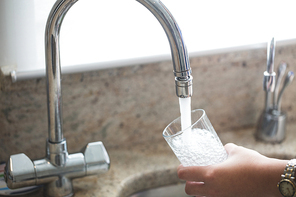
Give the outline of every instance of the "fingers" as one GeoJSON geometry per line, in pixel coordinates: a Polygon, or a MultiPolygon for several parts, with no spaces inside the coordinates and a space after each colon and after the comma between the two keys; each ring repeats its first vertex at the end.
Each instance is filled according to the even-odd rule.
{"type": "Polygon", "coordinates": [[[178,176],[181,180],[191,181],[198,182],[203,182],[204,180],[204,176],[207,171],[208,166],[193,166],[185,167],[182,165],[180,165],[177,170],[178,176]]]}
{"type": "Polygon", "coordinates": [[[224,147],[227,153],[230,154],[236,147],[237,149],[237,145],[236,145],[232,143],[227,143],[224,147]]]}
{"type": "Polygon", "coordinates": [[[185,190],[186,194],[192,196],[205,196],[205,191],[204,193],[205,187],[205,186],[203,182],[193,182],[187,181],[186,183],[185,190]]]}
{"type": "Polygon", "coordinates": [[[215,186],[215,177],[214,171],[215,165],[209,166],[195,166],[185,167],[181,165],[178,167],[177,174],[178,172],[178,177],[183,180],[186,180],[186,184],[185,191],[188,195],[201,197],[199,196],[208,196],[214,192],[213,187],[213,182],[215,186]]]}

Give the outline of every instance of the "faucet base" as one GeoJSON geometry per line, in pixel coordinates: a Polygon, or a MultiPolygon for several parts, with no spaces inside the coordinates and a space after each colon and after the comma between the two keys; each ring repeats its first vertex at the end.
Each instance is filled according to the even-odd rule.
{"type": "Polygon", "coordinates": [[[44,196],[51,197],[70,197],[74,195],[73,189],[72,180],[69,179],[65,177],[59,177],[59,179],[55,181],[48,183],[44,188],[44,196]]]}
{"type": "Polygon", "coordinates": [[[277,113],[279,112],[275,110],[271,110],[268,112],[263,112],[259,120],[259,121],[255,135],[255,137],[259,140],[272,143],[278,143],[282,142],[285,138],[286,113],[277,113]]]}

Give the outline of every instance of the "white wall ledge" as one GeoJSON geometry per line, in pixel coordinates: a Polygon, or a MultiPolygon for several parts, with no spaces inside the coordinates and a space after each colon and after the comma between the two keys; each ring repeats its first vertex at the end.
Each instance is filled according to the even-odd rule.
{"type": "MultiPolygon", "coordinates": [[[[162,55],[158,55],[146,57],[143,57],[127,59],[118,60],[102,62],[83,64],[76,65],[62,66],[62,74],[67,74],[87,72],[98,70],[108,69],[120,67],[131,66],[141,64],[146,64],[164,61],[171,61],[171,54],[164,54],[162,55]]],[[[261,49],[266,49],[268,43],[260,43],[256,44],[248,45],[233,47],[218,49],[204,51],[194,52],[189,53],[190,58],[194,57],[198,57],[218,54],[223,53],[228,53],[248,50],[261,49]]],[[[40,78],[45,77],[45,66],[44,69],[32,70],[19,72],[15,70],[11,70],[9,73],[6,69],[5,74],[11,76],[13,82],[30,79],[36,78],[40,78]]],[[[276,46],[283,46],[296,44],[296,39],[290,39],[288,40],[284,40],[276,42],[276,46]]],[[[14,66],[10,68],[15,68],[14,66]]]]}

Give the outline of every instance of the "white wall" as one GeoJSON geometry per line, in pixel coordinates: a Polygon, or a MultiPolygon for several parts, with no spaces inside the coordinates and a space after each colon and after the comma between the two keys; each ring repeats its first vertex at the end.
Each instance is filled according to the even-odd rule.
{"type": "MultiPolygon", "coordinates": [[[[121,60],[127,61],[128,59],[145,57],[152,60],[151,56],[159,56],[167,58],[170,54],[169,45],[165,34],[161,26],[147,9],[134,0],[79,0],[69,11],[65,17],[61,31],[61,59],[62,67],[67,67],[72,70],[70,66],[87,64],[92,66],[92,70],[99,61],[101,66],[106,62],[117,60],[116,66],[120,65],[121,60]]],[[[267,1],[249,0],[250,1],[216,0],[201,1],[193,0],[162,0],[175,17],[182,31],[189,52],[204,51],[267,42],[274,36],[276,40],[284,40],[296,37],[296,28],[295,24],[296,16],[296,0],[267,1]]],[[[18,73],[40,70],[44,73],[45,66],[44,61],[44,32],[47,16],[55,0],[0,0],[0,66],[15,65],[18,73]]]]}
{"type": "Polygon", "coordinates": [[[34,1],[30,0],[0,0],[0,66],[16,66],[22,70],[26,70],[28,68],[33,69],[36,65],[37,62],[36,57],[36,27],[34,9],[34,1]]]}

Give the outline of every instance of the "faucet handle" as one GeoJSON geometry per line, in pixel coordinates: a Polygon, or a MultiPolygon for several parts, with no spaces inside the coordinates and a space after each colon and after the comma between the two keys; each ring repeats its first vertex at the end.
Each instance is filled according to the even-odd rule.
{"type": "Polygon", "coordinates": [[[85,169],[86,167],[86,175],[98,174],[103,173],[108,171],[110,167],[110,159],[108,154],[102,142],[101,141],[89,143],[80,151],[84,154],[84,159],[86,164],[85,169]]]}
{"type": "Polygon", "coordinates": [[[11,155],[5,167],[4,175],[7,185],[10,189],[14,189],[28,186],[35,185],[36,181],[36,177],[34,165],[30,158],[25,155],[24,153],[20,153],[20,154],[11,155]]]}

